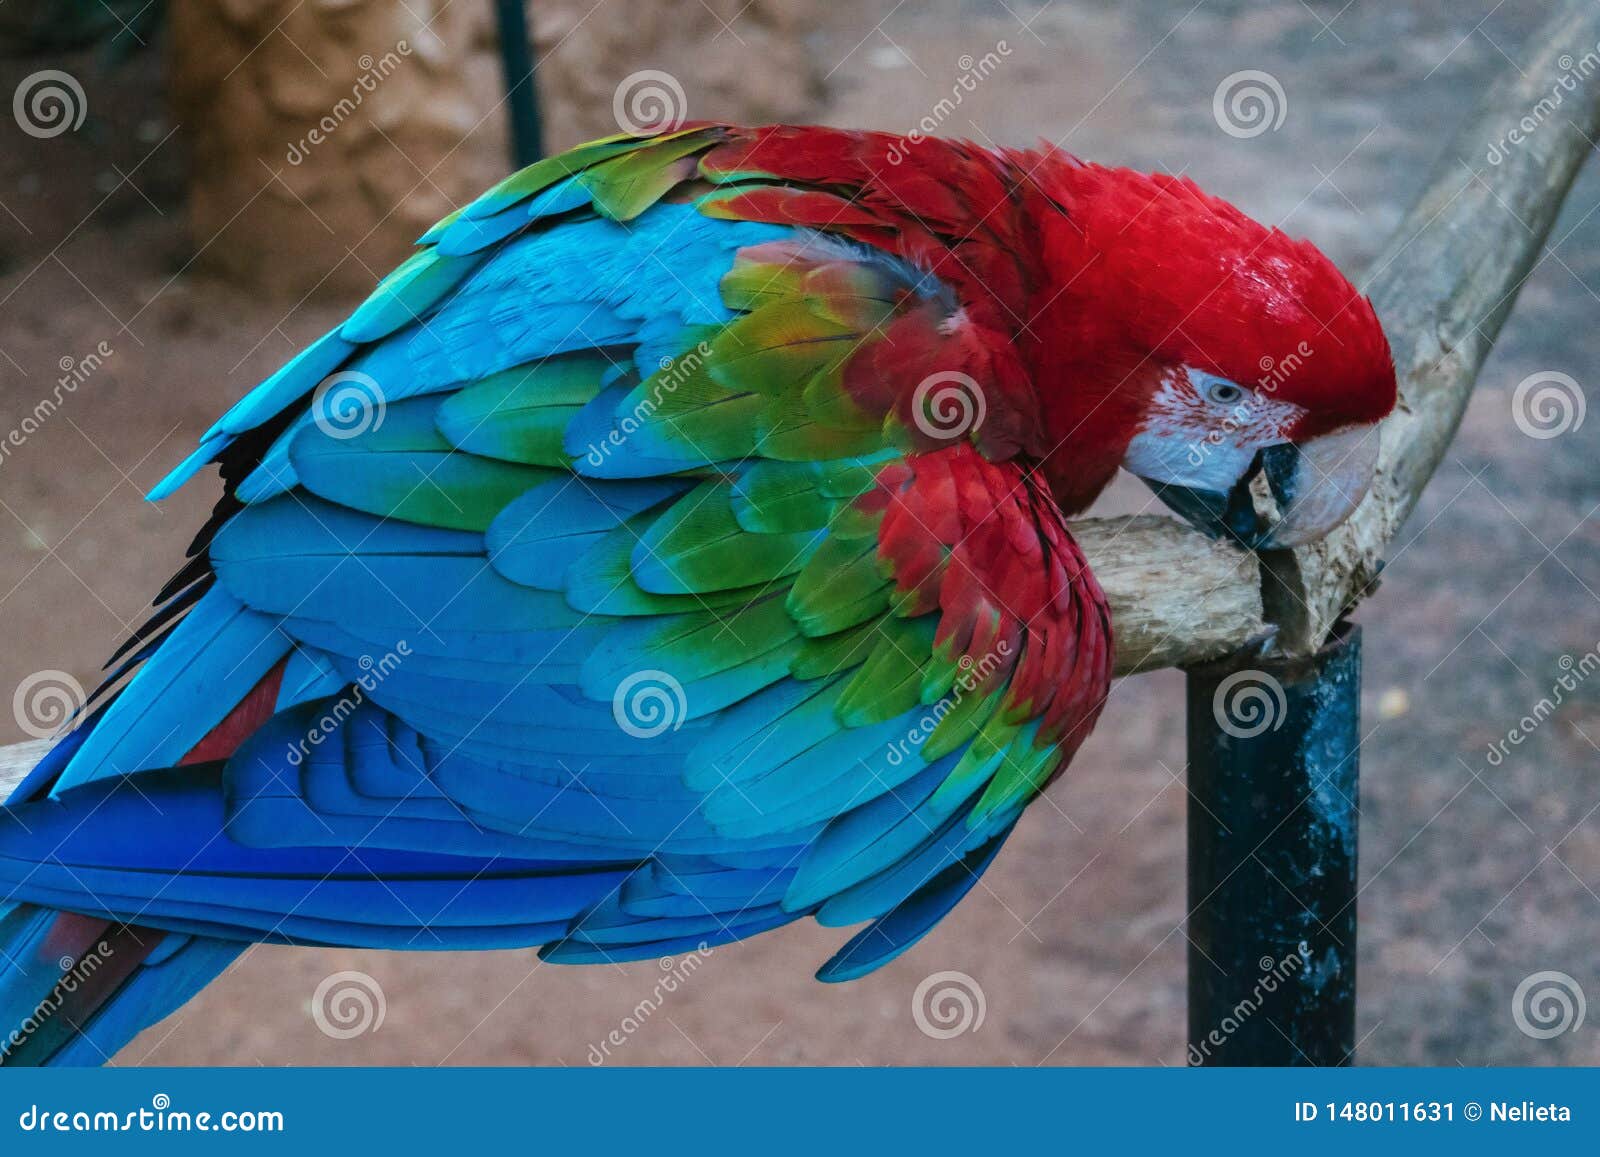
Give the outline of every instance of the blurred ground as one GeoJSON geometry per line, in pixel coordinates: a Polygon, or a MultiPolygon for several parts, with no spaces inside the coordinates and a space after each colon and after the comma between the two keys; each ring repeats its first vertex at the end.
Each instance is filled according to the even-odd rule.
{"type": "MultiPolygon", "coordinates": [[[[1516,1029],[1511,1001],[1519,980],[1542,969],[1564,971],[1600,1000],[1600,679],[1585,685],[1497,767],[1486,753],[1600,637],[1597,419],[1550,440],[1525,437],[1511,418],[1512,389],[1531,372],[1557,369],[1592,387],[1600,344],[1600,169],[1591,167],[1575,191],[1488,367],[1453,450],[1391,556],[1382,592],[1366,606],[1361,926],[1361,1061],[1409,1064],[1600,1064],[1600,1011],[1578,1030],[1543,1041],[1516,1029]]],[[[912,5],[875,0],[833,11],[812,47],[828,74],[819,120],[907,131],[949,93],[969,64],[1005,41],[1000,63],[939,130],[1009,144],[1045,136],[1094,159],[1185,172],[1260,218],[1313,238],[1351,271],[1368,264],[1487,76],[1518,65],[1522,38],[1550,6],[1539,0],[1398,0],[1393,5],[1285,4],[976,0],[912,5]],[[1266,70],[1282,83],[1287,111],[1280,129],[1242,140],[1219,131],[1211,101],[1220,80],[1241,69],[1266,70]]],[[[36,142],[0,125],[0,427],[13,427],[62,372],[105,341],[113,351],[44,428],[0,459],[0,690],[42,667],[62,667],[86,683],[172,569],[211,497],[203,486],[157,509],[138,500],[222,407],[340,315],[334,306],[271,306],[187,276],[179,194],[184,132],[165,120],[153,54],[102,76],[86,58],[69,63],[94,79],[90,123],[75,136],[36,142]]],[[[878,975],[838,988],[809,979],[841,935],[806,923],[717,951],[610,1055],[624,1064],[1180,1064],[1184,1053],[1183,826],[1181,676],[1169,671],[1119,684],[1098,733],[977,889],[931,939],[878,975]],[[919,1032],[910,1010],[917,982],[946,968],[970,974],[986,997],[983,1027],[944,1041],[919,1032]]],[[[583,1064],[663,975],[655,964],[573,970],[541,966],[531,952],[433,956],[259,948],[179,1015],[145,1034],[118,1059],[127,1064],[583,1064]],[[370,973],[386,996],[382,1028],[352,1040],[330,1039],[308,1015],[318,982],[343,968],[370,973]]],[[[39,63],[0,62],[5,92],[39,63]]],[[[1118,488],[1111,506],[1143,504],[1135,488],[1118,488]]],[[[22,738],[0,711],[0,741],[22,738]]]]}

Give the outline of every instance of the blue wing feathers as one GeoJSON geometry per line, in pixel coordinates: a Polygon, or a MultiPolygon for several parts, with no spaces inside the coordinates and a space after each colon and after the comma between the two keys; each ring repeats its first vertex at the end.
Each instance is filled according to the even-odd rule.
{"type": "Polygon", "coordinates": [[[972,852],[963,860],[947,869],[894,910],[869,925],[854,937],[817,972],[817,979],[826,982],[838,982],[856,979],[883,966],[907,951],[933,928],[977,882],[1005,842],[1008,828],[988,844],[972,852]]]}
{"type": "Polygon", "coordinates": [[[54,785],[57,792],[97,778],[174,764],[203,738],[289,650],[292,643],[272,617],[250,609],[223,590],[215,587],[200,600],[95,724],[54,785]]]}
{"type": "Polygon", "coordinates": [[[538,945],[553,963],[663,957],[745,937],[813,913],[828,924],[874,921],[818,974],[829,981],[859,975],[895,957],[936,923],[991,860],[1016,816],[995,816],[976,834],[964,824],[971,798],[934,794],[961,753],[927,764],[901,740],[914,718],[845,728],[837,708],[849,676],[795,677],[806,642],[786,603],[793,578],[828,534],[826,502],[860,494],[871,471],[692,459],[654,423],[649,377],[733,320],[719,287],[739,248],[796,236],[793,229],[708,218],[690,205],[661,203],[625,223],[594,214],[586,184],[571,176],[522,201],[501,192],[438,226],[356,312],[232,407],[151,497],[164,496],[212,460],[243,476],[206,547],[216,583],[150,651],[125,689],[44,761],[0,815],[0,949],[38,940],[31,904],[55,905],[171,930],[114,1000],[62,1054],[77,1058],[124,1041],[148,1020],[136,1009],[175,1009],[252,940],[421,948],[538,945]],[[225,763],[172,768],[280,660],[277,714],[225,763]],[[620,726],[621,694],[637,672],[666,676],[683,694],[669,726],[644,738],[620,726]],[[336,385],[368,390],[364,429],[341,429],[336,385]],[[773,535],[759,562],[746,552],[751,534],[773,535]],[[801,501],[773,501],[775,478],[801,501]]]}

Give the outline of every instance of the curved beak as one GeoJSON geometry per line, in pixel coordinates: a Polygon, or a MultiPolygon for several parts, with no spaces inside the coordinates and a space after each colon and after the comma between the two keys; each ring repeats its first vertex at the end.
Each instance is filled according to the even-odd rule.
{"type": "Polygon", "coordinates": [[[1234,488],[1227,492],[1190,487],[1143,478],[1163,503],[1198,530],[1210,537],[1231,539],[1247,549],[1254,549],[1266,531],[1256,510],[1250,484],[1261,468],[1261,457],[1259,453],[1234,488]]]}
{"type": "Polygon", "coordinates": [[[1319,540],[1350,517],[1368,492],[1376,470],[1380,439],[1377,425],[1358,426],[1310,440],[1304,444],[1270,447],[1262,452],[1262,467],[1281,514],[1258,545],[1264,549],[1284,549],[1319,540]]]}
{"type": "Polygon", "coordinates": [[[1303,444],[1282,443],[1260,450],[1227,493],[1145,480],[1166,504],[1202,532],[1217,538],[1230,538],[1247,549],[1287,549],[1320,539],[1347,519],[1364,498],[1374,476],[1379,444],[1377,425],[1361,425],[1310,440],[1303,444]],[[1278,518],[1270,523],[1258,514],[1250,486],[1257,474],[1263,474],[1278,507],[1278,518]]]}

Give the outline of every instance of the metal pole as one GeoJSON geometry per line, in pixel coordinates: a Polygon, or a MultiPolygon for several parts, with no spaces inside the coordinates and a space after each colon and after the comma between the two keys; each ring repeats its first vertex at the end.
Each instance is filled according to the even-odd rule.
{"type": "Polygon", "coordinates": [[[498,32],[510,120],[512,161],[515,167],[521,168],[536,162],[543,154],[542,133],[527,16],[524,0],[496,0],[498,32]]]}
{"type": "Polygon", "coordinates": [[[1360,628],[1346,622],[1318,655],[1298,660],[1234,657],[1189,670],[1187,683],[1188,743],[1189,1063],[1196,1065],[1342,1065],[1351,1063],[1355,1032],[1360,628]]]}

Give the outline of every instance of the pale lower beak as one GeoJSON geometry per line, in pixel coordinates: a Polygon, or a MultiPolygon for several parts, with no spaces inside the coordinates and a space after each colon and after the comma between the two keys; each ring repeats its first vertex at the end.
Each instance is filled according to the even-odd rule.
{"type": "Polygon", "coordinates": [[[1280,516],[1257,543],[1260,549],[1285,549],[1318,540],[1346,521],[1364,499],[1374,477],[1380,441],[1377,425],[1362,425],[1317,438],[1303,444],[1270,447],[1262,452],[1262,468],[1278,505],[1280,516]]]}
{"type": "Polygon", "coordinates": [[[1281,444],[1262,449],[1227,493],[1145,480],[1166,504],[1202,532],[1217,538],[1229,538],[1247,549],[1287,549],[1320,539],[1347,519],[1359,505],[1370,486],[1377,460],[1379,439],[1376,425],[1361,425],[1300,444],[1281,444]],[[1257,474],[1264,474],[1278,507],[1279,517],[1269,524],[1257,512],[1250,485],[1257,474]]]}

